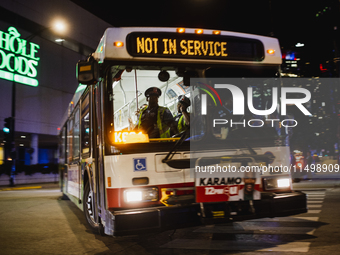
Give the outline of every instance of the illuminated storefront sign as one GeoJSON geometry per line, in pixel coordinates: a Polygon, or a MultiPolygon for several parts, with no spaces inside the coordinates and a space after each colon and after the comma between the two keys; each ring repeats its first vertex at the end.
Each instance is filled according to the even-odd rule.
{"type": "Polygon", "coordinates": [[[8,27],[8,34],[0,30],[0,78],[3,79],[20,83],[31,86],[38,86],[38,80],[36,79],[37,73],[37,68],[40,58],[36,56],[40,46],[36,44],[20,38],[21,34],[13,27],[8,27]]]}

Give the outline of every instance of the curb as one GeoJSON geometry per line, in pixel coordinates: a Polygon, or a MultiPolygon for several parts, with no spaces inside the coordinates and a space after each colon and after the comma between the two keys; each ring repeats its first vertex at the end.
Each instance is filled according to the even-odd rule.
{"type": "Polygon", "coordinates": [[[0,188],[0,191],[4,191],[19,190],[34,189],[40,189],[43,187],[41,186],[31,186],[29,187],[20,187],[4,188],[0,188]]]}
{"type": "Polygon", "coordinates": [[[59,184],[60,183],[34,183],[30,184],[18,184],[14,186],[8,186],[10,185],[4,186],[0,186],[0,191],[10,191],[21,190],[40,189],[60,189],[59,184]]]}

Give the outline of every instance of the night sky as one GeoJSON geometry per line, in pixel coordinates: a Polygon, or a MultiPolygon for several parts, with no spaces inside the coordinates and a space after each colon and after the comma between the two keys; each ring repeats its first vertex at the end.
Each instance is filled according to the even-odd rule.
{"type": "Polygon", "coordinates": [[[326,5],[327,1],[285,0],[286,1],[268,0],[237,1],[223,0],[178,0],[164,1],[160,0],[156,1],[111,1],[95,0],[97,1],[71,0],[73,2],[114,26],[161,26],[178,27],[209,28],[266,35],[273,35],[279,38],[282,46],[289,46],[294,45],[298,42],[308,41],[312,41],[314,36],[313,33],[316,20],[315,15],[319,9],[322,10],[326,5]]]}

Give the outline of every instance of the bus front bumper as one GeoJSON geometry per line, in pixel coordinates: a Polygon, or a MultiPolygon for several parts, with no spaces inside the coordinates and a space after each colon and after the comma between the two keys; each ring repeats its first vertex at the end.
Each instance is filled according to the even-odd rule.
{"type": "Polygon", "coordinates": [[[113,216],[113,235],[117,236],[142,233],[154,231],[163,231],[173,229],[197,226],[204,224],[215,224],[227,222],[269,217],[274,217],[287,216],[307,212],[307,208],[306,195],[301,192],[293,192],[289,193],[262,193],[262,200],[227,202],[196,204],[182,206],[158,207],[137,209],[114,211],[111,212],[113,216]]]}

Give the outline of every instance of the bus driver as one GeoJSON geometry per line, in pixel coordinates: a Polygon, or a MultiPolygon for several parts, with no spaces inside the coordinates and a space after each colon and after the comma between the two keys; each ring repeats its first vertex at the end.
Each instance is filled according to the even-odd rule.
{"type": "Polygon", "coordinates": [[[149,138],[170,138],[170,128],[172,132],[177,132],[176,128],[176,124],[170,111],[167,107],[163,107],[158,105],[158,99],[161,95],[161,90],[156,87],[149,87],[145,92],[145,96],[147,100],[148,105],[140,110],[138,122],[136,128],[139,130],[143,130],[144,133],[148,134],[149,138]]]}
{"type": "Polygon", "coordinates": [[[180,133],[189,128],[190,124],[190,115],[187,111],[187,109],[191,104],[190,99],[184,95],[182,95],[178,97],[178,101],[177,106],[178,113],[175,117],[175,121],[177,125],[177,129],[178,133],[180,133]]]}

